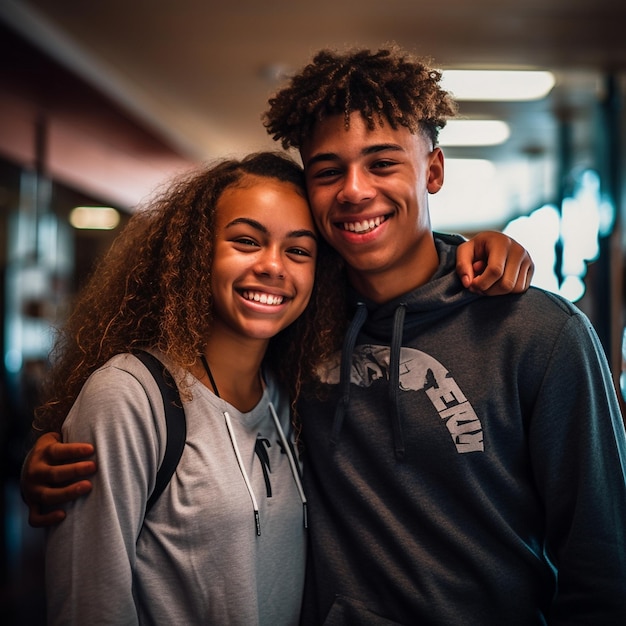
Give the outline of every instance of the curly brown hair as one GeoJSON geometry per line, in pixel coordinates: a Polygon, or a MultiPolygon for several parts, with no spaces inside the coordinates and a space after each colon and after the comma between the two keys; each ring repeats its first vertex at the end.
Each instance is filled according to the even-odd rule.
{"type": "Polygon", "coordinates": [[[393,45],[375,52],[365,49],[352,50],[345,53],[328,50],[319,51],[303,70],[291,78],[289,84],[268,100],[270,107],[263,115],[263,121],[268,133],[286,149],[291,147],[300,149],[316,122],[330,115],[343,113],[348,129],[349,117],[352,112],[360,112],[371,131],[377,123],[381,125],[386,121],[395,129],[399,126],[407,127],[412,133],[423,132],[436,146],[439,132],[446,124],[447,118],[456,116],[457,106],[449,94],[440,87],[441,73],[393,45]]]}
{"type": "MultiPolygon", "coordinates": [[[[229,159],[177,178],[144,209],[136,212],[99,264],[74,305],[70,317],[60,331],[51,354],[52,366],[44,386],[44,402],[35,412],[34,429],[38,431],[58,430],[89,375],[114,355],[146,347],[156,348],[178,366],[188,370],[202,352],[211,330],[213,315],[211,281],[217,201],[226,189],[242,183],[247,175],[293,183],[305,194],[302,168],[283,154],[262,151],[240,160],[229,159]]],[[[345,312],[343,308],[345,281],[341,260],[324,242],[319,241],[315,284],[309,305],[301,317],[271,340],[264,363],[290,392],[294,407],[302,384],[313,379],[316,365],[339,346],[345,312]],[[318,276],[323,276],[323,289],[319,289],[318,276]]]]}

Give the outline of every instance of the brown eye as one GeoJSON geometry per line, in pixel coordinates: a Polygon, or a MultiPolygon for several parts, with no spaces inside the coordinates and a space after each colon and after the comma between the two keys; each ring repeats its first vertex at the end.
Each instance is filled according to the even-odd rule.
{"type": "Polygon", "coordinates": [[[309,257],[313,256],[311,252],[305,249],[301,248],[288,248],[287,252],[296,256],[309,257]]]}
{"type": "Polygon", "coordinates": [[[250,238],[246,237],[241,237],[233,240],[235,242],[241,244],[245,246],[258,247],[258,246],[257,242],[250,238]]]}

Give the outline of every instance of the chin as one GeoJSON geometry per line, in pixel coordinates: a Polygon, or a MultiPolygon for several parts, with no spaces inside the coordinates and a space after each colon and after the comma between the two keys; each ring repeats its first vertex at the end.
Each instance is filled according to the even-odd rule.
{"type": "Polygon", "coordinates": [[[249,339],[258,340],[269,340],[282,331],[287,325],[282,325],[262,326],[256,326],[253,328],[250,327],[243,329],[242,333],[249,339]]]}

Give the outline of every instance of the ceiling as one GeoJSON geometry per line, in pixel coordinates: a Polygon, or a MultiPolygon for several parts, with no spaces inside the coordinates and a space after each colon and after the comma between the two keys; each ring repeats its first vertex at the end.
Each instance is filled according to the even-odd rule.
{"type": "Polygon", "coordinates": [[[461,117],[505,120],[511,125],[512,136],[504,146],[478,149],[446,148],[446,157],[483,157],[496,162],[500,181],[510,181],[495,202],[506,206],[506,215],[484,216],[478,227],[501,227],[504,219],[542,202],[553,193],[560,124],[566,119],[574,124],[572,152],[588,152],[591,136],[589,120],[595,103],[603,97],[607,76],[626,73],[626,3],[620,0],[445,0],[436,3],[417,0],[319,0],[307,3],[290,0],[234,0],[220,3],[209,0],[0,0],[0,18],[110,97],[191,158],[204,160],[273,146],[259,119],[268,99],[286,73],[303,65],[321,47],[366,46],[376,48],[391,40],[419,55],[431,57],[439,68],[516,68],[551,69],[558,81],[549,98],[533,103],[461,103],[461,117]]]}

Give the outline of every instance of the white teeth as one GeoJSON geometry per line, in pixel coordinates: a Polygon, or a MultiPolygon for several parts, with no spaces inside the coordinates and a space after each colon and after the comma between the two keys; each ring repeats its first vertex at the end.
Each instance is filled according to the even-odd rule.
{"type": "Polygon", "coordinates": [[[274,295],[260,292],[245,291],[241,294],[245,299],[270,305],[281,305],[284,299],[283,296],[274,295]]]}
{"type": "Polygon", "coordinates": [[[354,222],[344,222],[343,226],[345,230],[357,233],[364,233],[372,230],[379,225],[384,221],[384,217],[377,217],[373,219],[354,222]]]}

